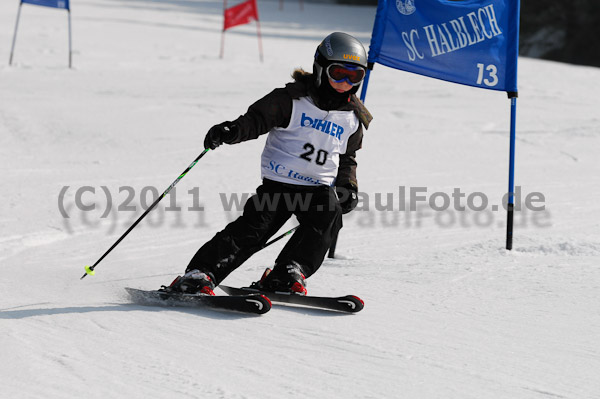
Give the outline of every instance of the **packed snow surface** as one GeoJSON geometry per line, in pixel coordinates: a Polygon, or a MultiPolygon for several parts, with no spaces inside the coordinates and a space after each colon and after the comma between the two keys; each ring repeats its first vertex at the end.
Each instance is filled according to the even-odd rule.
{"type": "MultiPolygon", "coordinates": [[[[254,101],[288,81],[295,66],[311,70],[314,51],[320,40],[332,31],[347,31],[368,45],[376,9],[305,2],[301,11],[298,2],[259,1],[264,62],[259,61],[255,22],[226,32],[224,58],[219,59],[223,5],[220,1],[150,0],[80,0],[72,2],[73,68],[68,68],[67,12],[23,4],[12,67],[8,62],[18,5],[17,1],[0,1],[0,167],[2,171],[2,202],[0,217],[0,396],[4,398],[378,398],[598,398],[600,394],[600,161],[600,70],[523,58],[519,65],[516,178],[523,207],[515,216],[514,250],[504,250],[506,217],[501,198],[507,190],[510,104],[504,93],[461,86],[377,66],[372,73],[366,104],[375,117],[358,155],[361,203],[356,211],[345,216],[335,259],[327,259],[318,273],[308,280],[311,295],[359,295],[366,303],[364,311],[353,315],[278,305],[263,317],[194,308],[171,309],[131,304],[123,287],[155,289],[182,273],[198,247],[237,216],[244,198],[260,184],[259,161],[265,138],[209,152],[162,202],[96,269],[96,275],[80,280],[85,265],[92,265],[195,158],[203,149],[203,137],[211,125],[236,118],[254,101]],[[421,199],[410,209],[410,193],[421,199]]],[[[242,286],[259,278],[264,268],[271,265],[285,240],[256,254],[224,282],[242,286]]]]}

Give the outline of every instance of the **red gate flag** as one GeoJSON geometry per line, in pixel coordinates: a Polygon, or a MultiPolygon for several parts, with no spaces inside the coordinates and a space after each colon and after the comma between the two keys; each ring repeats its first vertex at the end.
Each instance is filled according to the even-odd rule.
{"type": "Polygon", "coordinates": [[[259,21],[258,10],[256,0],[248,0],[230,8],[224,10],[224,31],[234,26],[246,24],[254,20],[259,21]]]}

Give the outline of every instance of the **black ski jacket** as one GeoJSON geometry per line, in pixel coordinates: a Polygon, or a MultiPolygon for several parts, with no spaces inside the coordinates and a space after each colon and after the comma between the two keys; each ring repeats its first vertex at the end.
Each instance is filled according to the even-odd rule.
{"type": "MultiPolygon", "coordinates": [[[[317,90],[313,82],[312,74],[297,69],[292,76],[295,81],[287,84],[285,88],[277,88],[250,106],[245,114],[240,116],[233,122],[238,128],[235,136],[226,140],[227,145],[254,139],[276,127],[285,127],[289,125],[292,112],[292,100],[307,96],[311,97],[314,103],[321,108],[317,90]]],[[[351,134],[348,140],[347,150],[345,154],[340,154],[340,163],[335,185],[341,187],[351,185],[358,189],[358,184],[356,174],[357,163],[356,158],[356,151],[362,147],[363,131],[363,125],[367,130],[372,117],[369,112],[357,97],[351,94],[347,103],[336,109],[341,110],[353,110],[360,122],[357,130],[351,134]]]]}

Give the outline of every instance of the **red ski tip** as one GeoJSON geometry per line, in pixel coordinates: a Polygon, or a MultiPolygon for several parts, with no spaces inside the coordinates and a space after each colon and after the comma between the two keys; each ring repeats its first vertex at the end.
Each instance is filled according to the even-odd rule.
{"type": "Polygon", "coordinates": [[[364,306],[364,301],[360,298],[356,296],[353,295],[349,295],[352,297],[356,299],[364,306]]]}
{"type": "Polygon", "coordinates": [[[272,306],[272,302],[271,301],[267,296],[260,294],[260,296],[264,298],[268,302],[270,306],[272,306]]]}

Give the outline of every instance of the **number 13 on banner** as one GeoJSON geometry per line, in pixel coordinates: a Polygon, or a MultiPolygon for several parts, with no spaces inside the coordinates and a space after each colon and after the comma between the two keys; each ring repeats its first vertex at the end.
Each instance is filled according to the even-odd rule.
{"type": "Polygon", "coordinates": [[[477,83],[479,85],[484,84],[489,87],[495,87],[498,83],[497,71],[498,71],[496,66],[492,64],[486,66],[481,63],[477,63],[478,72],[478,76],[477,83]]]}

